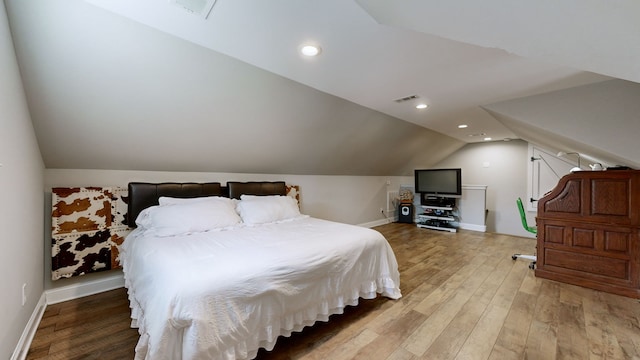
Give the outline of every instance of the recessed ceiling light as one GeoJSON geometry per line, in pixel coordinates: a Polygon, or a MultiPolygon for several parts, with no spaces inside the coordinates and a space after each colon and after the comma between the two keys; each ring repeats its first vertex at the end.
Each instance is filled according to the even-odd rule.
{"type": "Polygon", "coordinates": [[[462,125],[458,125],[458,128],[463,129],[463,128],[467,128],[469,126],[465,124],[460,124],[462,125]]]}
{"type": "Polygon", "coordinates": [[[303,55],[311,57],[316,56],[321,52],[321,48],[318,46],[314,45],[310,45],[306,44],[308,45],[303,45],[300,49],[300,51],[303,55]]]}
{"type": "Polygon", "coordinates": [[[416,108],[419,109],[425,109],[429,106],[426,104],[421,103],[421,104],[416,105],[416,108]]]}
{"type": "Polygon", "coordinates": [[[489,141],[493,139],[490,137],[486,137],[485,136],[484,141],[489,141]]]}

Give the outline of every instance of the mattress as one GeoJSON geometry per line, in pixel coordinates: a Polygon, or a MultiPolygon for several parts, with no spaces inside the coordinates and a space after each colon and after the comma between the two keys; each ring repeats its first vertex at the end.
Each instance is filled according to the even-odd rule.
{"type": "Polygon", "coordinates": [[[259,348],[272,349],[278,336],[286,336],[318,321],[327,321],[329,315],[342,313],[345,306],[357,305],[359,298],[370,299],[380,294],[392,299],[401,298],[398,267],[393,251],[384,237],[376,230],[303,216],[282,222],[238,227],[179,236],[157,237],[150,231],[139,228],[133,231],[120,247],[120,256],[132,311],[132,326],[139,328],[140,338],[136,348],[136,359],[249,359],[255,357],[259,348]]]}

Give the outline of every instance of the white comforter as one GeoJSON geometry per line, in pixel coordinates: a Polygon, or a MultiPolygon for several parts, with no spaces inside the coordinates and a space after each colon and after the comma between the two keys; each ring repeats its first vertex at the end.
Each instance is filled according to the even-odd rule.
{"type": "Polygon", "coordinates": [[[240,359],[253,358],[260,347],[272,349],[279,334],[287,336],[318,320],[326,321],[331,314],[341,313],[344,306],[357,304],[359,298],[374,298],[377,292],[394,300],[401,297],[396,259],[386,239],[375,230],[302,216],[285,222],[172,237],[155,237],[150,230],[136,229],[126,239],[119,250],[132,310],[132,326],[139,328],[140,339],[136,348],[136,359],[240,359]]]}

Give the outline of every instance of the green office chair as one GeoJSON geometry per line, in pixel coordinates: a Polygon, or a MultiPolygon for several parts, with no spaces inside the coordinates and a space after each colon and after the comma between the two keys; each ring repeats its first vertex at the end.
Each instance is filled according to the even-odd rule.
{"type": "MultiPolygon", "coordinates": [[[[526,215],[521,198],[518,198],[516,202],[517,204],[523,226],[525,230],[529,232],[537,235],[537,227],[529,226],[527,222],[526,215]]],[[[523,258],[528,260],[532,260],[529,266],[530,269],[535,269],[537,259],[537,255],[531,255],[515,254],[511,256],[514,261],[518,258],[523,258]]]]}

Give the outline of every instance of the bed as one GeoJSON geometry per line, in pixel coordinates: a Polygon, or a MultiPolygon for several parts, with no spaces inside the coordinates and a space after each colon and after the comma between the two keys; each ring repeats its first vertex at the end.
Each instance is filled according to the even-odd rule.
{"type": "Polygon", "coordinates": [[[132,327],[138,328],[140,336],[136,349],[136,359],[253,359],[260,348],[271,350],[279,336],[286,336],[318,321],[327,321],[330,315],[342,313],[345,306],[357,305],[359,298],[370,299],[380,295],[393,299],[400,298],[398,266],[393,251],[384,237],[375,230],[315,218],[300,214],[296,200],[286,194],[285,182],[228,182],[225,187],[218,183],[137,183],[129,183],[128,217],[130,226],[138,226],[126,238],[119,250],[131,308],[132,327]]]}

